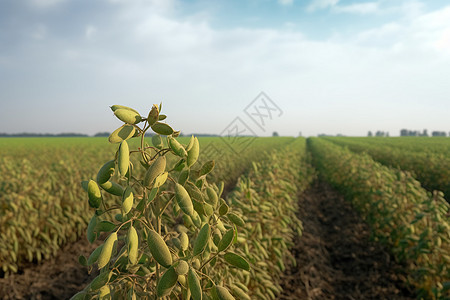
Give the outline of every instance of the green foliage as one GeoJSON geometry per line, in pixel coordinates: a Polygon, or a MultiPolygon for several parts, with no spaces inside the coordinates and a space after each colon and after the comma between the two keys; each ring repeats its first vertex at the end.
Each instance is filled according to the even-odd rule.
{"type": "MultiPolygon", "coordinates": [[[[295,260],[289,251],[289,247],[295,243],[295,234],[301,235],[302,227],[301,223],[296,216],[298,197],[309,185],[315,176],[306,153],[306,139],[298,138],[282,149],[268,152],[263,157],[259,162],[254,162],[253,166],[247,175],[243,175],[239,178],[235,190],[227,197],[227,203],[230,207],[230,212],[225,214],[233,222],[234,226],[226,232],[222,231],[223,237],[218,239],[218,251],[228,248],[234,235],[234,244],[239,245],[236,249],[223,255],[225,259],[231,264],[227,270],[236,277],[225,277],[224,284],[236,299],[276,299],[282,289],[280,285],[280,278],[287,265],[295,264],[295,260]],[[252,266],[249,271],[248,265],[252,266]]],[[[226,291],[219,288],[223,295],[229,295],[226,291]]]]}
{"type": "Polygon", "coordinates": [[[412,138],[372,139],[350,138],[331,138],[332,141],[340,145],[347,146],[351,150],[357,152],[367,152],[375,160],[385,165],[412,172],[414,177],[429,191],[438,190],[442,191],[449,202],[450,200],[450,139],[432,138],[412,138]]]}
{"type": "MultiPolygon", "coordinates": [[[[213,286],[226,278],[232,278],[233,273],[227,273],[226,269],[233,266],[249,271],[251,266],[244,258],[230,251],[235,247],[228,242],[227,246],[219,251],[210,232],[219,232],[231,229],[236,221],[231,221],[225,216],[219,213],[218,197],[219,189],[216,185],[208,182],[207,175],[214,169],[215,161],[209,161],[202,165],[196,164],[200,149],[198,141],[194,136],[189,145],[184,145],[176,139],[177,133],[168,125],[157,121],[160,112],[155,104],[148,115],[151,120],[143,117],[133,109],[116,105],[112,107],[117,118],[126,123],[132,124],[138,134],[123,136],[114,159],[109,161],[101,167],[96,181],[90,180],[87,187],[90,206],[95,209],[87,233],[91,242],[97,239],[100,231],[109,233],[104,243],[92,253],[88,260],[79,258],[82,264],[91,268],[96,264],[101,271],[100,275],[84,290],[85,298],[122,299],[131,295],[143,299],[153,299],[164,297],[189,299],[187,295],[193,293],[197,299],[203,296],[212,297],[213,286]],[[104,186],[108,182],[122,188],[123,194],[112,193],[112,198],[107,199],[101,195],[112,192],[107,189],[99,189],[98,183],[104,186]],[[154,146],[146,145],[144,137],[148,130],[152,130],[157,134],[167,134],[167,137],[153,138],[154,146]],[[139,139],[140,143],[136,150],[128,146],[133,138],[139,139]],[[132,164],[132,158],[140,163],[132,164]],[[115,219],[110,218],[115,213],[115,219]]],[[[242,221],[242,216],[235,212],[234,219],[242,221]]],[[[111,137],[109,142],[116,143],[116,139],[111,137]]]]}
{"type": "MultiPolygon", "coordinates": [[[[89,180],[97,181],[105,204],[120,200],[126,187],[123,180],[126,176],[120,179],[117,171],[115,154],[120,143],[125,139],[130,148],[134,149],[141,146],[139,138],[131,138],[140,131],[133,125],[125,125],[110,136],[113,143],[105,143],[106,138],[0,138],[1,155],[0,160],[0,229],[0,267],[6,275],[16,272],[27,262],[40,262],[55,255],[62,246],[83,237],[87,225],[91,219],[87,191],[89,180]],[[108,162],[101,172],[99,162],[108,162]],[[114,181],[108,181],[115,171],[114,181]],[[98,172],[100,182],[105,182],[99,185],[97,180],[98,172]],[[81,180],[83,188],[79,188],[81,180]]],[[[224,181],[225,185],[231,185],[242,172],[250,166],[252,160],[261,158],[264,150],[281,147],[289,142],[292,138],[258,138],[238,157],[230,150],[223,151],[212,172],[208,174],[208,181],[215,182],[224,181]]],[[[204,162],[215,158],[217,153],[207,150],[197,156],[194,150],[188,151],[187,160],[191,163],[197,160],[204,162]]],[[[220,138],[201,137],[197,139],[200,148],[219,149],[223,143],[220,138]]],[[[130,168],[134,176],[142,178],[145,173],[136,154],[130,156],[130,168]]],[[[154,135],[153,140],[160,140],[159,150],[167,145],[167,139],[162,140],[160,135],[154,135]]],[[[98,234],[94,225],[89,232],[88,239],[93,241],[98,234]]],[[[188,144],[190,138],[181,137],[176,139],[183,145],[188,144]]],[[[179,156],[169,155],[171,159],[169,163],[172,167],[179,156]]],[[[143,199],[134,199],[133,205],[144,205],[143,199]]],[[[114,215],[107,214],[104,219],[114,221],[114,215]]],[[[198,174],[188,174],[186,167],[183,174],[194,178],[198,174]]],[[[152,139],[145,138],[145,145],[152,144],[152,139]]],[[[196,171],[201,165],[197,162],[192,171],[196,171]]],[[[159,178],[160,183],[165,178],[159,178]]],[[[92,205],[98,205],[93,200],[92,205]]],[[[126,161],[126,156],[121,158],[126,161]]],[[[122,217],[122,211],[118,216],[122,217]]]]}
{"type": "Polygon", "coordinates": [[[358,155],[323,139],[313,138],[309,140],[309,145],[314,157],[314,161],[322,176],[343,192],[352,203],[361,213],[371,227],[375,239],[389,246],[396,259],[405,264],[409,275],[406,281],[418,289],[419,298],[440,299],[449,299],[450,291],[444,287],[450,280],[450,223],[448,219],[449,205],[443,197],[442,192],[430,193],[423,189],[418,181],[408,173],[381,165],[366,154],[358,155]]]}

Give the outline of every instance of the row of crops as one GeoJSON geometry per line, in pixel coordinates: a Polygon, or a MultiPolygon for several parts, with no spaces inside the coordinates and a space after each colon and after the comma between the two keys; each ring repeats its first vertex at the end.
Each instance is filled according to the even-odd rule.
{"type": "Polygon", "coordinates": [[[432,193],[428,192],[422,188],[420,183],[411,174],[394,168],[390,168],[375,161],[368,154],[357,154],[326,140],[312,137],[307,141],[314,158],[314,163],[320,174],[342,192],[352,203],[371,227],[374,238],[380,242],[389,246],[395,258],[406,266],[409,275],[406,281],[417,289],[419,298],[446,299],[450,296],[450,224],[448,217],[449,205],[443,197],[442,192],[436,191],[432,193]]]}
{"type": "MultiPolygon", "coordinates": [[[[281,149],[274,149],[264,154],[258,162],[253,162],[251,169],[239,178],[235,188],[226,199],[221,198],[222,188],[208,182],[203,174],[198,178],[190,172],[187,178],[181,174],[170,176],[178,178],[175,189],[176,203],[165,197],[170,190],[158,185],[156,199],[153,193],[148,203],[152,210],[149,226],[141,226],[141,222],[137,222],[142,214],[124,215],[113,226],[117,229],[85,261],[89,267],[97,265],[102,272],[83,291],[75,295],[73,299],[89,299],[94,296],[120,299],[126,296],[153,299],[157,297],[168,297],[172,299],[254,299],[276,299],[281,292],[280,278],[287,265],[295,262],[288,249],[294,242],[295,233],[301,235],[301,223],[296,217],[298,193],[307,188],[313,177],[312,167],[306,161],[306,139],[296,139],[281,149]],[[102,260],[105,247],[109,247],[109,238],[130,240],[128,229],[124,224],[130,222],[140,231],[138,252],[131,257],[130,245],[122,251],[108,250],[109,265],[102,260]],[[158,234],[149,227],[157,228],[157,215],[162,215],[162,221],[166,224],[158,234]],[[164,207],[164,213],[155,213],[153,206],[164,207]],[[180,185],[185,187],[187,193],[181,192],[183,200],[179,199],[180,185]]],[[[151,165],[148,172],[154,172],[151,165]]],[[[146,215],[144,208],[141,212],[146,215]]]]}
{"type": "Polygon", "coordinates": [[[448,201],[450,194],[450,149],[448,139],[442,138],[420,138],[419,140],[410,138],[394,138],[390,139],[368,138],[342,138],[330,137],[328,139],[339,145],[347,147],[351,150],[359,153],[366,152],[375,160],[385,165],[411,172],[415,178],[419,180],[424,187],[429,191],[438,190],[443,191],[448,201]]]}
{"type": "MultiPolygon", "coordinates": [[[[164,137],[161,145],[155,145],[155,139],[144,140],[153,148],[166,149],[167,165],[163,168],[172,174],[160,173],[148,183],[148,189],[139,187],[145,180],[131,186],[131,178],[145,178],[152,165],[141,162],[138,155],[130,155],[131,176],[118,167],[121,146],[109,145],[104,138],[46,139],[47,144],[42,143],[43,139],[0,139],[3,152],[0,163],[2,178],[0,189],[0,262],[4,273],[16,272],[25,261],[40,261],[55,254],[62,245],[83,235],[90,221],[89,240],[104,239],[104,243],[80,262],[90,268],[100,268],[100,275],[77,295],[75,299],[135,297],[153,299],[157,296],[180,299],[276,299],[281,291],[280,278],[287,265],[296,263],[288,250],[293,243],[295,234],[301,235],[301,221],[296,218],[297,196],[310,185],[316,172],[310,164],[309,156],[320,175],[341,191],[371,226],[374,239],[390,247],[394,258],[405,265],[409,275],[406,282],[417,289],[419,298],[446,299],[450,298],[450,239],[449,204],[444,200],[442,192],[429,192],[435,189],[446,191],[449,181],[447,159],[436,138],[429,147],[418,146],[416,150],[408,139],[390,143],[390,139],[329,138],[325,139],[311,138],[307,140],[302,138],[258,138],[251,141],[241,140],[246,149],[237,155],[219,138],[199,138],[200,155],[196,164],[186,166],[179,163],[187,161],[194,139],[179,137],[170,142],[164,137]],[[98,184],[102,199],[108,206],[97,209],[95,215],[79,182],[90,179],[98,184]],[[102,170],[102,163],[112,159],[114,175],[109,180],[121,183],[120,194],[99,182],[97,173],[102,170]],[[124,196],[126,189],[136,196],[130,208],[126,203],[130,198],[124,196]],[[235,187],[228,195],[224,195],[224,186],[235,187]],[[208,147],[222,151],[207,152],[208,147]],[[160,187],[167,180],[168,189],[160,187]],[[116,233],[105,236],[100,231],[116,233]],[[137,214],[145,217],[139,221],[137,214]]],[[[140,143],[129,140],[130,149],[140,148],[140,143]]],[[[87,180],[83,187],[88,190],[87,180]]],[[[157,156],[155,151],[148,156],[157,156]]]]}
{"type": "MultiPolygon", "coordinates": [[[[2,153],[0,160],[0,215],[0,260],[1,270],[5,273],[16,272],[25,261],[39,261],[53,256],[65,243],[77,240],[83,233],[89,220],[89,208],[87,198],[80,186],[82,180],[95,178],[100,167],[99,163],[114,155],[115,151],[114,147],[108,143],[106,138],[25,138],[2,138],[0,142],[2,153]]],[[[200,146],[224,149],[221,153],[221,159],[216,163],[214,175],[216,180],[223,180],[227,184],[231,184],[250,165],[251,161],[261,156],[265,150],[281,147],[294,139],[290,138],[269,139],[257,138],[238,156],[226,147],[221,139],[199,138],[200,146]]],[[[215,152],[208,153],[203,151],[199,158],[200,161],[205,162],[214,158],[215,152]]],[[[132,157],[132,163],[137,166],[140,162],[132,157]]],[[[179,140],[186,143],[189,139],[181,137],[179,140]]],[[[151,145],[151,138],[146,142],[151,145]]],[[[130,147],[135,145],[130,141],[130,147]]]]}

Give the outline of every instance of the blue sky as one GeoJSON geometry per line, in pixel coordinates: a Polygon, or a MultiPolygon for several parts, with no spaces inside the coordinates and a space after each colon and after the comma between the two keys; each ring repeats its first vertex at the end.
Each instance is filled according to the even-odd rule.
{"type": "Polygon", "coordinates": [[[450,131],[450,4],[446,1],[415,1],[387,0],[358,1],[320,0],[243,0],[239,1],[173,0],[26,0],[22,1],[2,0],[0,7],[0,132],[78,132],[92,134],[102,131],[111,131],[120,125],[107,106],[114,104],[131,106],[146,114],[153,104],[162,101],[169,123],[187,133],[221,133],[237,116],[258,135],[270,135],[274,130],[283,135],[314,135],[321,133],[355,135],[366,135],[368,130],[388,130],[393,137],[403,128],[450,131]],[[265,122],[264,128],[258,127],[244,111],[262,90],[283,111],[265,122]]]}

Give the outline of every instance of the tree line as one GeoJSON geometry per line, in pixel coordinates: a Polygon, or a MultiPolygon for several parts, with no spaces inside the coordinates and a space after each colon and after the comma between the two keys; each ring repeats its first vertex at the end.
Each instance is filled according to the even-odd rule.
{"type": "MultiPolygon", "coordinates": [[[[424,129],[421,133],[421,131],[415,130],[401,129],[400,132],[400,136],[414,136],[429,137],[430,135],[427,130],[428,129],[424,129]]],[[[380,131],[376,131],[373,135],[372,131],[368,131],[368,132],[367,136],[370,137],[374,136],[379,137],[389,137],[389,132],[380,131]]],[[[432,131],[431,134],[432,137],[445,137],[449,136],[450,138],[450,131],[447,136],[447,132],[443,131],[432,131]]]]}

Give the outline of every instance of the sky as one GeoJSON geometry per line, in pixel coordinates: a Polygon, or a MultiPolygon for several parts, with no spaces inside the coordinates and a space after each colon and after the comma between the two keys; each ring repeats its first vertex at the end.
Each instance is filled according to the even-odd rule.
{"type": "Polygon", "coordinates": [[[111,132],[121,125],[109,108],[113,103],[135,108],[145,116],[153,104],[163,103],[162,112],[168,115],[167,123],[186,134],[199,133],[229,134],[233,132],[266,136],[276,131],[281,135],[312,136],[323,133],[363,136],[369,131],[385,131],[396,137],[401,129],[450,131],[450,1],[386,0],[354,1],[342,0],[94,0],[0,0],[0,132],[13,133],[25,132],[42,133],[78,132],[91,135],[105,131],[111,132]]]}

